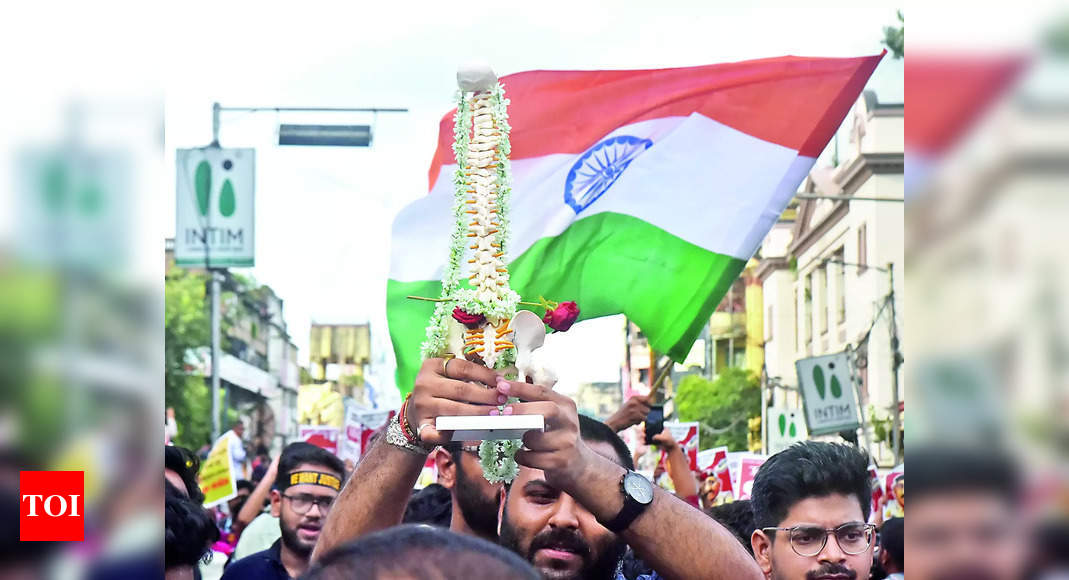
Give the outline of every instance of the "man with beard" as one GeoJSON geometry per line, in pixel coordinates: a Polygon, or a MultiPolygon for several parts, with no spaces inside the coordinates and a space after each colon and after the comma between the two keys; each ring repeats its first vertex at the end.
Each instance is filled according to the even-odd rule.
{"type": "Polygon", "coordinates": [[[506,520],[512,523],[507,539],[529,555],[533,546],[536,566],[551,577],[575,577],[606,573],[610,579],[623,545],[631,546],[636,556],[667,578],[760,578],[760,570],[727,529],[631,470],[630,455],[611,429],[593,420],[580,420],[573,400],[545,386],[506,380],[490,369],[462,359],[426,359],[416,381],[405,412],[409,432],[418,435],[414,442],[394,417],[381,444],[364,456],[329,516],[313,556],[314,560],[342,543],[400,523],[411,490],[432,447],[449,443],[451,434],[436,431],[434,418],[446,415],[543,415],[546,428],[526,432],[515,459],[524,469],[512,484],[506,520]],[[589,421],[603,428],[612,438],[592,434],[589,421]],[[512,397],[522,402],[505,404],[512,397]]]}
{"type": "Polygon", "coordinates": [[[995,446],[980,448],[946,447],[911,448],[908,459],[911,478],[910,528],[905,537],[905,552],[909,554],[908,575],[911,580],[989,580],[1015,579],[1023,576],[1026,558],[1025,527],[1021,517],[1022,486],[1016,465],[995,446]]]}
{"type": "Polygon", "coordinates": [[[282,537],[268,549],[248,556],[231,564],[223,575],[223,580],[264,580],[297,578],[308,568],[312,551],[316,544],[324,521],[340,491],[344,475],[344,464],[334,455],[318,447],[298,441],[287,446],[281,454],[274,487],[271,491],[271,513],[278,518],[282,537]]]}
{"type": "Polygon", "coordinates": [[[871,510],[868,457],[853,447],[834,443],[807,441],[798,443],[770,457],[757,472],[752,489],[751,504],[756,528],[751,535],[751,543],[756,560],[767,577],[776,580],[868,580],[872,566],[875,526],[867,523],[871,510]]]}
{"type": "Polygon", "coordinates": [[[467,441],[465,442],[450,442],[435,451],[439,483],[450,490],[452,498],[452,512],[449,529],[458,533],[477,536],[493,542],[497,541],[497,525],[498,501],[501,485],[489,483],[483,476],[478,454],[478,441],[467,441]]]}
{"type": "MultiPolygon", "coordinates": [[[[508,486],[500,517],[500,543],[526,558],[547,579],[598,578],[614,578],[617,567],[627,547],[623,540],[603,526],[594,516],[571,497],[548,483],[542,470],[522,466],[517,478],[508,486]]],[[[626,444],[606,425],[583,415],[578,415],[580,435],[590,450],[628,470],[633,469],[633,462],[626,444]]]]}

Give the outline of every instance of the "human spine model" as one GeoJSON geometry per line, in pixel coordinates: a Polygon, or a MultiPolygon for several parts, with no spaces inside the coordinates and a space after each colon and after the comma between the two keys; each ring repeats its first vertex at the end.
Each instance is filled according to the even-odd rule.
{"type": "MultiPolygon", "coordinates": [[[[551,387],[556,381],[555,375],[535,362],[534,352],[542,346],[548,324],[557,331],[567,330],[578,316],[580,310],[571,302],[562,305],[542,299],[537,303],[520,302],[520,296],[509,287],[509,273],[504,261],[508,236],[508,202],[511,191],[509,126],[504,89],[488,65],[461,67],[457,75],[459,87],[454,127],[454,151],[457,167],[454,177],[454,216],[456,221],[451,241],[449,260],[444,271],[440,299],[414,298],[437,301],[422,349],[423,359],[454,355],[499,370],[509,378],[536,381],[551,387]],[[546,309],[545,322],[529,310],[516,311],[519,304],[546,309]],[[568,313],[561,323],[561,311],[554,314],[557,307],[566,305],[568,313]],[[467,284],[462,284],[462,272],[466,272],[467,284]]],[[[483,440],[479,449],[485,477],[490,481],[511,481],[519,469],[512,456],[522,445],[520,439],[483,440]]]]}
{"type": "MultiPolygon", "coordinates": [[[[496,122],[493,106],[494,97],[489,91],[479,91],[471,100],[472,133],[464,168],[465,186],[464,215],[470,216],[466,236],[473,242],[469,247],[475,254],[468,261],[470,268],[469,282],[474,288],[475,299],[484,304],[514,302],[508,283],[509,276],[503,260],[505,240],[502,209],[498,202],[509,183],[498,173],[503,167],[499,149],[507,149],[508,141],[507,126],[503,128],[496,122]]],[[[486,316],[486,323],[464,331],[463,355],[470,360],[480,360],[489,368],[496,368],[503,352],[515,348],[509,323],[512,316],[486,316]]]]}
{"type": "Polygon", "coordinates": [[[517,358],[511,323],[520,297],[509,287],[509,275],[504,261],[508,232],[508,199],[510,192],[508,102],[503,95],[503,89],[488,66],[468,66],[458,71],[458,101],[454,130],[454,151],[458,167],[454,176],[454,214],[456,221],[449,260],[444,274],[442,295],[432,317],[422,354],[424,358],[455,354],[497,370],[511,366],[517,358]],[[461,262],[467,256],[467,285],[461,285],[461,262]]]}

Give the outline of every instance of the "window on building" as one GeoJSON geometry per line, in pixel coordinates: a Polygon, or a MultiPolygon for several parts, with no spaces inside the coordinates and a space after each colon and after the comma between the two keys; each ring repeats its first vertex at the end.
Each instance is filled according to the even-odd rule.
{"type": "Polygon", "coordinates": [[[772,305],[768,305],[767,312],[765,322],[765,341],[768,342],[773,340],[773,335],[774,323],[773,314],[774,310],[772,305]]]}
{"type": "Polygon", "coordinates": [[[857,271],[859,276],[867,270],[868,255],[867,248],[867,224],[863,223],[858,228],[858,255],[857,262],[858,266],[857,271]]]}
{"type": "MultiPolygon", "coordinates": [[[[839,264],[835,266],[835,279],[834,283],[836,308],[836,321],[838,325],[845,321],[845,311],[846,307],[845,294],[845,274],[846,266],[839,264]]],[[[832,262],[845,262],[845,255],[844,248],[840,247],[833,255],[832,262]]]]}
{"type": "Polygon", "coordinates": [[[737,344],[733,352],[734,358],[732,362],[734,367],[741,368],[746,368],[746,355],[745,348],[739,348],[737,344]]]}

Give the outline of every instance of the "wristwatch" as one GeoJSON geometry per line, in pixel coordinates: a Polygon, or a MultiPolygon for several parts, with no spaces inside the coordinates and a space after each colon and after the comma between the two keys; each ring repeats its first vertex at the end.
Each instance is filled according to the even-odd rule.
{"type": "Polygon", "coordinates": [[[603,524],[606,528],[615,533],[619,533],[628,528],[633,521],[649,507],[653,500],[654,494],[653,484],[645,477],[629,469],[623,476],[620,483],[620,488],[624,498],[624,505],[620,512],[613,518],[603,524]]]}

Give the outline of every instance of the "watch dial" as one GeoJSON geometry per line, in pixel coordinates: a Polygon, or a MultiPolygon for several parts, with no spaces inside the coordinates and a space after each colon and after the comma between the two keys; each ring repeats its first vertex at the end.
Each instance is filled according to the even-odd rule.
{"type": "Polygon", "coordinates": [[[628,494],[640,503],[647,504],[651,502],[653,498],[653,491],[652,484],[645,478],[641,475],[633,472],[626,475],[624,482],[624,487],[628,494]]]}

